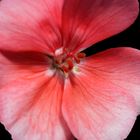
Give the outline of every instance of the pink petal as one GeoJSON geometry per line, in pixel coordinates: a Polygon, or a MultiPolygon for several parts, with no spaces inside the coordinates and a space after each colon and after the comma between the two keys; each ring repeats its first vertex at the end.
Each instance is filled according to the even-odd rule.
{"type": "MultiPolygon", "coordinates": [[[[73,71],[74,73],[70,75],[70,79],[66,79],[65,92],[63,98],[62,111],[65,119],[68,125],[75,137],[79,140],[115,140],[122,140],[127,137],[133,125],[137,115],[137,108],[136,104],[136,100],[140,100],[140,72],[139,74],[140,66],[140,51],[135,49],[127,48],[119,48],[115,49],[111,49],[90,57],[86,58],[84,62],[78,65],[78,68],[73,71]]],[[[140,102],[137,102],[139,106],[140,102]]]]}
{"type": "MultiPolygon", "coordinates": [[[[48,67],[46,64],[46,71],[45,69],[45,65],[28,66],[29,65],[22,66],[16,63],[16,64],[12,63],[7,59],[12,56],[6,58],[4,54],[0,56],[0,61],[1,59],[0,66],[0,122],[2,122],[12,135],[13,140],[20,140],[22,137],[22,140],[67,140],[69,139],[72,140],[73,138],[62,116],[60,109],[63,91],[63,82],[62,78],[52,71],[48,69],[48,67]]],[[[33,53],[32,55],[31,57],[33,57],[33,53]]],[[[29,61],[32,62],[34,61],[29,61]]]]}
{"type": "Polygon", "coordinates": [[[4,87],[3,86],[8,84],[9,83],[17,80],[17,78],[19,79],[23,79],[25,77],[31,77],[35,75],[35,74],[38,75],[38,73],[43,73],[43,72],[48,70],[49,65],[49,61],[48,57],[41,53],[35,52],[22,52],[4,51],[0,51],[0,87],[4,87]]]}
{"type": "Polygon", "coordinates": [[[81,0],[66,0],[64,1],[63,14],[63,20],[62,18],[63,24],[62,23],[63,30],[64,46],[69,49],[73,51],[78,51],[79,49],[82,50],[97,42],[107,38],[122,31],[132,24],[136,18],[138,14],[139,5],[138,4],[138,0],[81,0]]]}
{"type": "Polygon", "coordinates": [[[32,50],[43,51],[49,53],[53,53],[54,49],[55,49],[61,46],[61,35],[59,30],[61,22],[61,18],[62,2],[63,0],[33,0],[34,1],[28,0],[5,0],[0,3],[1,8],[0,13],[0,41],[1,43],[0,48],[5,49],[18,51],[19,50],[32,50]]]}
{"type": "Polygon", "coordinates": [[[93,63],[92,67],[95,69],[95,68],[98,70],[96,70],[98,74],[106,76],[108,80],[109,80],[116,85],[120,86],[122,88],[128,93],[132,95],[135,99],[138,107],[138,111],[140,114],[140,51],[136,49],[126,47],[122,47],[122,48],[109,49],[109,50],[102,52],[96,55],[92,56],[88,58],[89,63],[86,65],[90,65],[88,64],[93,63]],[[101,74],[99,73],[102,72],[101,74]]]}

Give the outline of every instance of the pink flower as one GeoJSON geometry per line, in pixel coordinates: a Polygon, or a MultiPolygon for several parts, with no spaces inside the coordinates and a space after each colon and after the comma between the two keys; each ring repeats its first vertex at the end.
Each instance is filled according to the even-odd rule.
{"type": "Polygon", "coordinates": [[[127,137],[132,127],[140,109],[140,51],[127,47],[123,47],[110,49],[87,58],[81,51],[87,48],[93,44],[109,37],[122,31],[132,24],[136,18],[138,13],[138,0],[4,0],[0,2],[0,93],[0,120],[10,132],[14,140],[73,140],[75,136],[79,140],[122,140],[127,137]]]}

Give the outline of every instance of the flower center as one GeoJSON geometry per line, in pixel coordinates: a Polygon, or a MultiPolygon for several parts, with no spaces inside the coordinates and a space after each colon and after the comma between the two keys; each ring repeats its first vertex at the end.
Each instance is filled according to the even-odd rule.
{"type": "Polygon", "coordinates": [[[73,68],[74,68],[75,64],[79,64],[81,60],[85,57],[85,53],[80,52],[74,55],[69,52],[68,50],[61,48],[60,48],[56,50],[55,53],[54,57],[53,58],[53,65],[55,68],[60,70],[65,74],[69,73],[73,68]]]}

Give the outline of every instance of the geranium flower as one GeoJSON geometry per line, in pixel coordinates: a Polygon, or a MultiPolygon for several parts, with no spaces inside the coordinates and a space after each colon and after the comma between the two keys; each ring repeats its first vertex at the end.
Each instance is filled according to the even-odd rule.
{"type": "Polygon", "coordinates": [[[0,94],[0,121],[4,124],[7,129],[12,134],[13,140],[71,140],[75,137],[79,140],[122,140],[127,137],[133,125],[140,108],[140,51],[129,47],[121,47],[107,50],[96,54],[92,56],[86,57],[83,50],[98,42],[122,31],[132,24],[136,18],[138,13],[138,0],[3,0],[0,4],[0,94]]]}

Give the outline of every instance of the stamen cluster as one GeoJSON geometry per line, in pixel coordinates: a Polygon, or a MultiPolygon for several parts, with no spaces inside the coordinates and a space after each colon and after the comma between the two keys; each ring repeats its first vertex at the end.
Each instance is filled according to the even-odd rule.
{"type": "Polygon", "coordinates": [[[85,53],[80,52],[74,55],[70,54],[67,50],[59,48],[61,49],[57,50],[56,49],[55,56],[53,59],[53,63],[54,67],[60,70],[65,73],[67,73],[71,71],[75,65],[75,64],[79,64],[81,60],[85,57],[85,53]]]}

